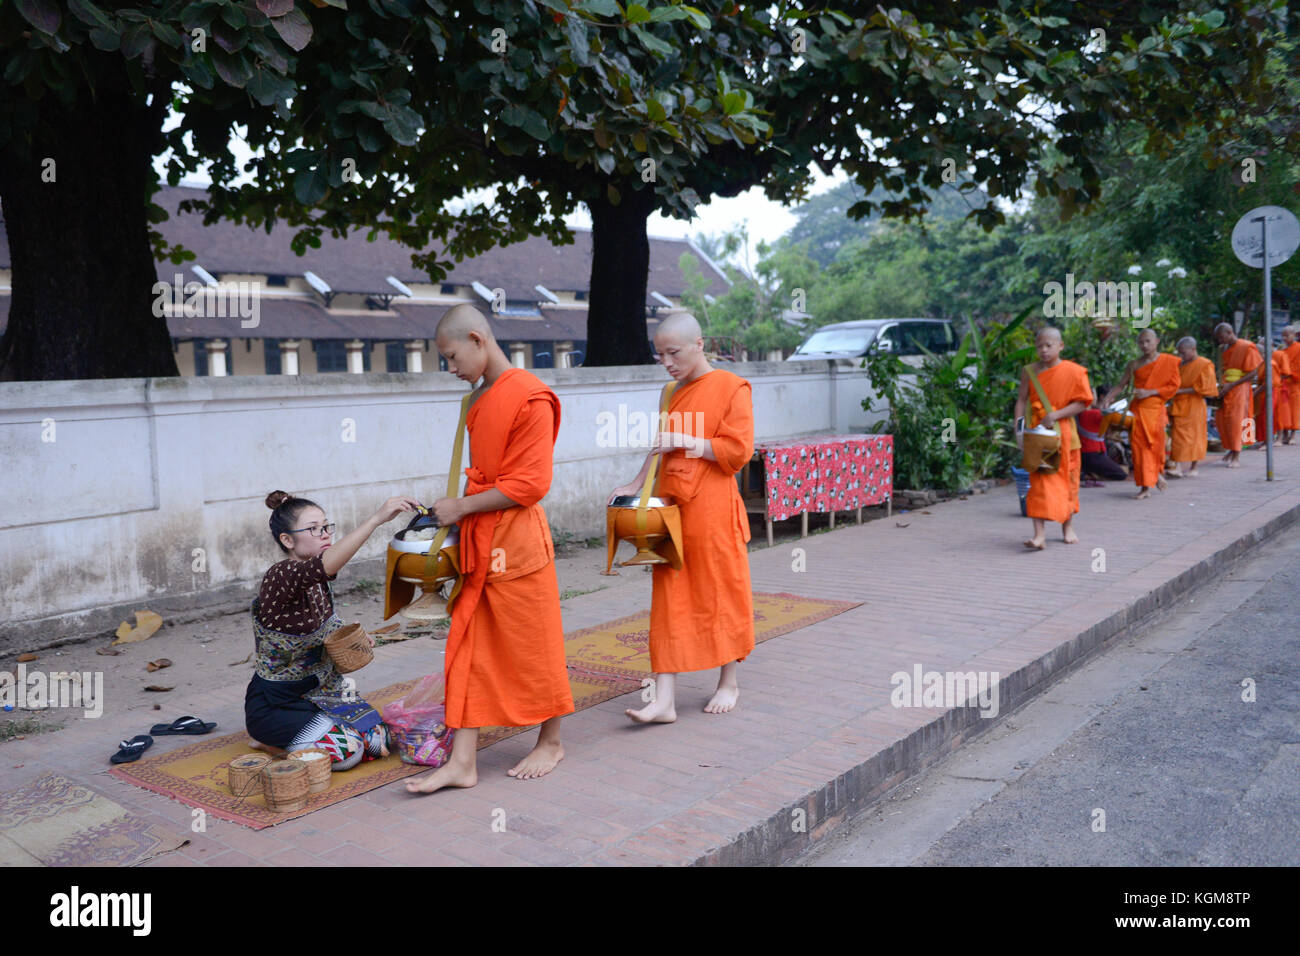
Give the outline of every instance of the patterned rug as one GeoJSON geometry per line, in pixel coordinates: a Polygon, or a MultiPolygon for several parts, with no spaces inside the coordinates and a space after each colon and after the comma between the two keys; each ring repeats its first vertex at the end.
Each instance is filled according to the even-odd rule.
{"type": "Polygon", "coordinates": [[[178,848],[189,841],[183,834],[150,823],[82,785],[56,774],[46,774],[24,788],[0,793],[0,866],[129,866],[178,848]]]}
{"type": "MultiPolygon", "coordinates": [[[[361,764],[350,770],[332,774],[330,788],[309,798],[304,810],[283,814],[268,809],[261,795],[238,799],[228,791],[226,765],[235,758],[250,752],[244,732],[202,739],[181,748],[110,770],[112,774],[126,781],[204,809],[221,818],[259,829],[290,820],[409,776],[427,771],[426,767],[404,764],[395,755],[361,764]]],[[[565,635],[566,657],[576,712],[641,688],[641,681],[651,675],[648,648],[649,611],[642,612],[565,635]]],[[[756,593],[754,597],[756,642],[768,641],[857,607],[859,603],[818,600],[780,593],[756,593]]],[[[378,709],[409,692],[419,677],[363,694],[378,709]]],[[[484,728],[479,737],[479,750],[531,728],[484,728]]]]}

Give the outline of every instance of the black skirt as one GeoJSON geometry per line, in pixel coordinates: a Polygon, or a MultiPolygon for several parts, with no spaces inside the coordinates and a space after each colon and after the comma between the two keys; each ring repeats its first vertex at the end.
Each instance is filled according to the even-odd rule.
{"type": "Polygon", "coordinates": [[[268,681],[254,674],[248,686],[245,701],[246,730],[252,738],[262,743],[285,749],[298,734],[322,710],[310,701],[303,699],[303,695],[317,688],[320,682],[314,676],[295,681],[268,681]]]}

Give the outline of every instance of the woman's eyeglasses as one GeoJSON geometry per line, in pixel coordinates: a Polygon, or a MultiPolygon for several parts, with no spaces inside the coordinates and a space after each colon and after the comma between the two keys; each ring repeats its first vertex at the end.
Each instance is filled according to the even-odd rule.
{"type": "Polygon", "coordinates": [[[291,529],[289,533],[308,532],[317,539],[327,535],[332,535],[336,528],[336,523],[330,523],[320,526],[313,526],[301,529],[291,529]]]}

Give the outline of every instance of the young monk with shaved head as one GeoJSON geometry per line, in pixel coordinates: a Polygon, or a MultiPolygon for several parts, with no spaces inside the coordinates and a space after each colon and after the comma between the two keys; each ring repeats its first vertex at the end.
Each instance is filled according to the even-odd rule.
{"type": "Polygon", "coordinates": [[[1137,338],[1141,356],[1128,364],[1121,379],[1105,398],[1103,404],[1108,406],[1131,380],[1133,387],[1133,401],[1129,409],[1134,421],[1129,431],[1133,462],[1132,474],[1139,491],[1133,497],[1140,499],[1149,498],[1152,485],[1164,490],[1167,483],[1162,474],[1164,469],[1167,415],[1165,405],[1178,390],[1181,378],[1179,360],[1175,356],[1158,352],[1159,341],[1155,332],[1149,328],[1143,330],[1137,338]]]}
{"type": "Polygon", "coordinates": [[[1043,424],[1059,423],[1061,431],[1060,467],[1055,473],[1030,472],[1030,490],[1026,497],[1026,511],[1033,520],[1034,537],[1024,542],[1026,547],[1036,550],[1045,549],[1045,522],[1050,521],[1062,523],[1063,542],[1071,544],[1079,541],[1073,526],[1073,516],[1079,511],[1078,494],[1081,463],[1081,444],[1075,431],[1073,416],[1084,410],[1094,398],[1085,368],[1071,361],[1060,359],[1063,342],[1059,329],[1047,327],[1037,332],[1036,345],[1039,361],[1023,370],[1014,414],[1017,419],[1024,417],[1028,428],[1043,424]],[[1031,369],[1036,376],[1052,408],[1050,412],[1045,408],[1036,388],[1031,383],[1031,369]]]}
{"type": "Polygon", "coordinates": [[[1285,355],[1290,369],[1290,378],[1287,384],[1286,400],[1279,409],[1283,444],[1291,444],[1296,430],[1300,428],[1300,339],[1298,339],[1296,326],[1290,325],[1282,329],[1282,351],[1285,355]]]}
{"type": "Polygon", "coordinates": [[[1206,456],[1208,436],[1207,398],[1218,396],[1218,388],[1213,362],[1198,355],[1196,339],[1186,335],[1177,342],[1177,349],[1180,359],[1180,386],[1170,403],[1170,415],[1172,420],[1170,462],[1166,473],[1172,476],[1198,477],[1198,463],[1206,456]],[[1190,470],[1184,473],[1176,470],[1180,463],[1191,462],[1190,470]]]}
{"type": "Polygon", "coordinates": [[[497,343],[484,316],[470,305],[458,305],[447,312],[437,327],[436,346],[451,372],[467,382],[484,381],[473,393],[467,419],[471,462],[464,497],[439,499],[431,506],[441,525],[459,524],[459,552],[464,584],[454,603],[445,656],[446,724],[456,731],[448,764],[405,785],[410,792],[429,793],[444,787],[471,787],[477,783],[476,753],[480,726],[541,726],[536,747],[507,773],[521,780],[547,775],[565,756],[560,740],[560,718],[574,710],[566,666],[559,594],[548,522],[540,501],[551,485],[554,442],[559,430],[560,408],[556,395],[530,372],[513,367],[497,343]]]}
{"type": "Polygon", "coordinates": [[[738,665],[755,646],[752,596],[746,543],[750,538],[748,518],[734,477],[753,455],[753,419],[750,383],[730,372],[711,368],[704,351],[701,330],[694,317],[680,312],[663,320],[653,337],[659,360],[678,384],[669,401],[670,421],[698,423],[700,434],[661,431],[636,480],[613,490],[609,498],[639,493],[654,455],[661,456],[662,479],[658,492],[680,506],[682,537],[682,569],[654,564],[649,639],[651,667],[656,676],[654,698],[645,708],[625,711],[637,723],[667,723],[675,720],[675,676],[682,672],[721,668],[717,689],[703,710],[714,715],[731,711],[738,701],[738,665]]]}
{"type": "Polygon", "coordinates": [[[1259,373],[1262,359],[1256,347],[1246,339],[1238,338],[1232,325],[1225,322],[1218,325],[1214,331],[1215,342],[1222,348],[1222,380],[1218,390],[1222,403],[1216,415],[1216,424],[1225,454],[1223,460],[1230,469],[1240,467],[1239,455],[1243,445],[1243,435],[1252,412],[1251,402],[1252,390],[1251,385],[1259,373]]]}

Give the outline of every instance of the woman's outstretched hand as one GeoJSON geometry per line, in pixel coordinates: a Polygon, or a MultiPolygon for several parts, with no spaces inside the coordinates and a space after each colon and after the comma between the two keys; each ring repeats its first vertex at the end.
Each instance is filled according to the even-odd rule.
{"type": "Polygon", "coordinates": [[[420,506],[416,499],[406,496],[397,496],[389,498],[374,514],[379,520],[380,525],[392,520],[404,512],[417,510],[420,506]]]}

